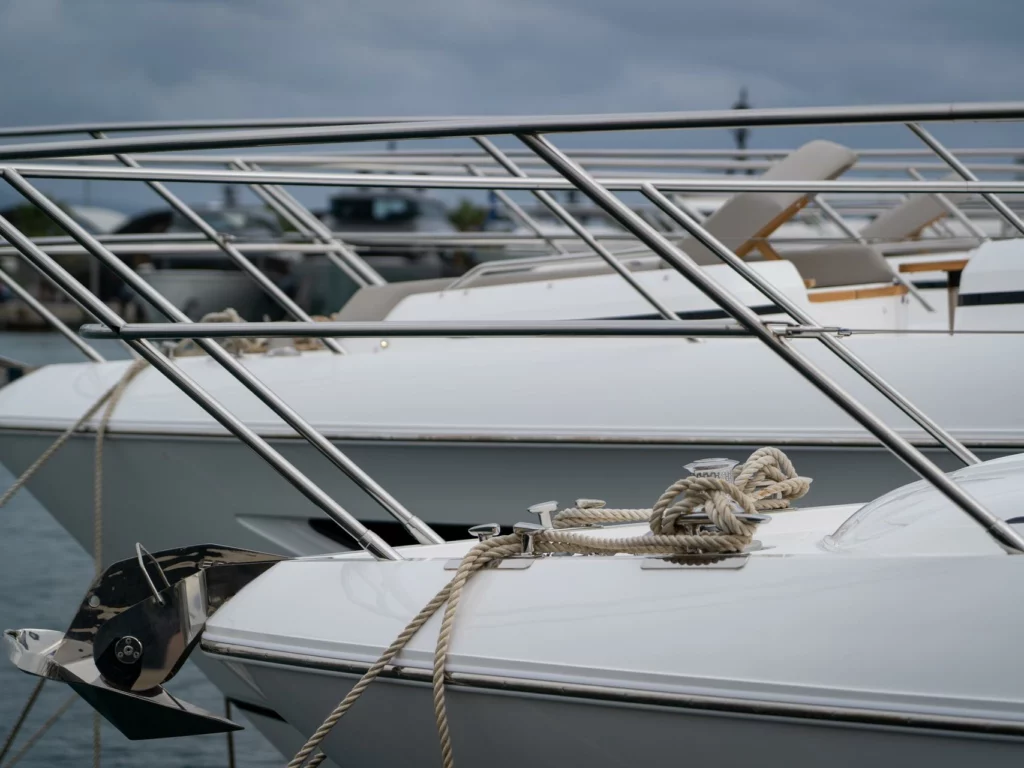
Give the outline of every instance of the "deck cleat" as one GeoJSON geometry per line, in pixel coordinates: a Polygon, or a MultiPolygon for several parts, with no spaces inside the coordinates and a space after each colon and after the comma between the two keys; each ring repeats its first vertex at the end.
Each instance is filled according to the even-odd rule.
{"type": "Polygon", "coordinates": [[[688,463],[684,468],[696,477],[709,477],[723,479],[731,482],[734,478],[734,469],[739,462],[726,458],[707,458],[688,463]]]}
{"type": "Polygon", "coordinates": [[[553,527],[553,520],[552,515],[558,511],[559,503],[553,500],[532,505],[528,509],[529,512],[537,516],[539,525],[545,529],[549,529],[553,527]]]}

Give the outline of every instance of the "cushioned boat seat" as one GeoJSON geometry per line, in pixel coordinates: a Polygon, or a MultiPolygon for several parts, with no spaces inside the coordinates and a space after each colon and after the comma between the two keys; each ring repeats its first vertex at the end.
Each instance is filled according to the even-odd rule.
{"type": "Polygon", "coordinates": [[[893,283],[895,273],[883,255],[876,249],[868,245],[854,244],[841,244],[819,248],[784,253],[784,258],[792,262],[805,280],[812,281],[815,288],[820,288],[878,283],[893,283]]]}
{"type": "MultiPolygon", "coordinates": [[[[798,192],[748,192],[735,195],[704,221],[704,225],[710,232],[738,255],[743,256],[755,247],[754,239],[767,237],[805,205],[807,201],[806,194],[798,192]]],[[[854,165],[857,159],[856,153],[842,145],[822,140],[816,140],[804,145],[774,165],[759,178],[766,180],[816,181],[834,179],[854,165]]],[[[713,253],[692,239],[686,239],[680,246],[699,264],[705,265],[722,263],[713,253]]]]}
{"type": "MultiPolygon", "coordinates": [[[[861,236],[870,241],[887,242],[894,242],[918,237],[926,227],[947,215],[946,209],[933,194],[916,194],[910,196],[901,204],[880,214],[860,231],[861,236]]],[[[947,199],[955,205],[970,197],[967,193],[946,194],[947,199]]],[[[942,180],[962,180],[958,174],[952,174],[942,180]]]]}
{"type": "MultiPolygon", "coordinates": [[[[767,237],[806,203],[806,195],[802,193],[757,192],[736,194],[703,222],[709,231],[741,256],[753,249],[752,239],[767,237]]],[[[776,163],[759,178],[770,180],[825,180],[836,178],[856,162],[857,156],[852,150],[830,141],[816,140],[804,145],[776,163]]],[[[344,321],[382,321],[405,296],[442,290],[450,281],[436,279],[365,287],[358,290],[337,314],[338,319],[344,321]]],[[[542,281],[610,273],[611,269],[603,264],[583,267],[566,265],[564,269],[516,272],[482,276],[473,281],[474,286],[542,281]]],[[[709,251],[690,237],[679,244],[698,264],[707,265],[722,263],[709,251]]],[[[649,262],[642,269],[652,269],[662,265],[649,262]]]]}

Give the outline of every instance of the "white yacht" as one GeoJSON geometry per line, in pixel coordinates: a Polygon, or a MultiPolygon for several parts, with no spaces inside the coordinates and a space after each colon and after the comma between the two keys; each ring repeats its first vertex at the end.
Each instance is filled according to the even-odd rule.
{"type": "MultiPolygon", "coordinates": [[[[1024,753],[1024,674],[1012,662],[1024,628],[1012,610],[1024,561],[1024,453],[1014,450],[1013,381],[994,361],[1016,359],[1015,314],[1006,296],[1020,294],[1015,242],[986,244],[961,266],[958,307],[953,322],[970,325],[975,309],[987,333],[854,333],[847,348],[827,342],[844,331],[834,326],[768,323],[716,266],[700,267],[531,134],[527,141],[734,319],[735,325],[671,325],[681,320],[561,324],[566,336],[590,332],[615,338],[546,339],[560,324],[508,325],[451,321],[442,340],[405,339],[430,327],[394,322],[386,344],[344,355],[312,352],[301,369],[324,375],[274,377],[283,355],[234,359],[208,344],[209,357],[168,360],[139,340],[180,332],[178,327],[118,325],[76,285],[68,289],[191,398],[177,397],[148,370],[131,383],[109,424],[139,462],[128,472],[150,472],[145,443],[164,446],[165,497],[184,485],[171,462],[194,434],[209,436],[208,475],[187,477],[215,496],[205,507],[180,500],[154,515],[153,497],[135,498],[136,517],[107,522],[162,541],[138,543],[92,582],[67,630],[6,630],[12,662],[27,673],[67,683],[130,739],[230,732],[238,724],[188,705],[166,688],[191,651],[216,685],[297,765],[399,766],[620,764],[686,758],[736,767],[770,756],[796,766],[929,763],[1017,765],[1024,753]],[[523,522],[511,496],[545,497],[543,465],[505,461],[499,473],[483,474],[489,443],[468,433],[466,460],[450,489],[441,488],[438,466],[394,461],[424,498],[447,493],[444,511],[469,524],[477,541],[447,541],[414,517],[432,543],[393,548],[292,463],[274,416],[297,421],[257,384],[309,410],[327,381],[343,382],[331,401],[345,406],[341,436],[326,415],[306,411],[329,438],[346,445],[377,429],[389,446],[412,442],[420,413],[437,432],[428,443],[459,443],[446,429],[502,423],[529,457],[534,430],[600,426],[602,437],[548,456],[547,478],[579,468],[576,502],[533,504],[536,522],[523,522]],[[215,544],[166,545],[180,528],[218,535],[221,508],[255,536],[273,517],[259,465],[233,468],[212,418],[246,443],[366,550],[295,558],[215,544]],[[882,401],[873,367],[964,440],[943,439],[969,465],[947,475],[917,447],[929,420],[891,418],[895,403],[908,415],[914,408],[893,395],[882,401]],[[600,459],[617,434],[632,449],[699,457],[685,478],[677,465],[600,459]],[[791,429],[785,449],[758,449],[739,467],[727,457],[781,429],[791,429]],[[869,435],[924,479],[901,485],[869,435]],[[817,488],[839,485],[850,497],[845,504],[809,503],[817,488]],[[1014,455],[980,461],[989,445],[1014,455]],[[476,339],[498,329],[524,339],[476,339]],[[247,400],[219,365],[248,386],[247,400]],[[869,365],[842,365],[851,350],[869,365]],[[900,485],[883,494],[868,492],[873,484],[900,485]],[[502,534],[501,519],[517,520],[511,534],[502,534]]],[[[73,414],[121,377],[125,365],[95,364],[38,377],[36,392],[61,389],[73,414]]],[[[737,272],[767,290],[795,321],[812,290],[797,263],[779,259],[737,272]]],[[[934,113],[934,107],[802,111],[786,119],[916,121],[934,113]]],[[[1024,119],[1024,105],[945,107],[939,114],[1024,119]]],[[[465,129],[466,133],[545,130],[540,117],[465,129]]],[[[193,339],[246,335],[245,327],[199,323],[186,332],[193,339]]],[[[843,301],[904,301],[906,291],[874,293],[867,283],[843,301]]],[[[413,136],[460,133],[457,122],[407,127],[413,136]]],[[[732,260],[708,233],[710,221],[691,229],[702,245],[732,260]]],[[[25,408],[31,399],[19,383],[0,394],[25,408]]],[[[672,119],[637,116],[629,125],[672,125],[672,119]]],[[[67,423],[59,397],[46,397],[58,423],[67,423]]],[[[49,269],[50,260],[14,238],[33,261],[49,269]]],[[[387,136],[390,127],[370,126],[358,138],[387,136]]],[[[587,126],[620,125],[620,118],[588,118],[587,126]]],[[[660,270],[639,270],[633,280],[658,280],[660,270]]],[[[342,320],[321,333],[360,330],[342,320]]],[[[744,120],[783,119],[751,110],[744,120]]],[[[124,151],[116,141],[96,151],[124,151]]]]}
{"type": "MultiPolygon", "coordinates": [[[[513,523],[523,508],[542,498],[571,499],[587,489],[623,503],[695,457],[741,446],[782,445],[821,479],[811,500],[835,504],[882,492],[910,479],[907,469],[872,446],[870,436],[822,399],[795,393],[794,375],[751,339],[677,340],[404,339],[343,339],[347,356],[314,351],[281,357],[279,349],[243,357],[245,366],[323,434],[443,535],[458,537],[482,505],[493,506],[501,524],[513,523]]],[[[108,422],[105,439],[106,558],[121,558],[139,536],[158,549],[188,543],[199,536],[285,554],[325,553],[348,541],[279,476],[253,473],[257,457],[154,370],[135,377],[108,422]],[[237,504],[240,486],[255,500],[237,504]]],[[[705,222],[709,231],[753,259],[749,267],[824,326],[899,331],[948,327],[946,289],[927,289],[928,313],[892,263],[870,244],[804,246],[780,259],[765,239],[807,201],[798,192],[740,193],[718,206],[705,222]]],[[[336,316],[339,321],[513,321],[656,318],[656,307],[597,257],[489,265],[459,280],[428,280],[362,287],[336,316]]],[[[1000,456],[1024,446],[1024,422],[1015,418],[1015,337],[889,335],[851,338],[846,343],[982,457],[1000,456]],[[965,373],[960,387],[935,387],[952,369],[965,373]]],[[[0,460],[18,475],[127,371],[127,361],[49,366],[0,391],[0,460]]],[[[212,360],[183,357],[177,363],[372,528],[396,543],[408,540],[403,527],[212,360]]],[[[95,416],[28,485],[45,506],[85,547],[92,536],[92,512],[79,501],[93,481],[95,416]]],[[[620,257],[641,289],[684,320],[713,322],[726,314],[660,258],[644,253],[620,257]]],[[[794,152],[763,175],[769,179],[831,179],[856,162],[853,151],[817,140],[794,152]]],[[[984,281],[1024,280],[1014,266],[1019,240],[984,244],[963,272],[961,295],[990,290],[984,281]]],[[[692,238],[681,245],[718,282],[766,320],[785,320],[782,310],[692,238]]],[[[943,211],[931,196],[913,196],[869,225],[866,240],[912,236],[943,211]]],[[[1013,328],[1017,312],[1005,305],[970,304],[957,310],[958,328],[1013,328]]],[[[952,257],[941,253],[907,258],[941,271],[952,257]]],[[[907,419],[898,425],[909,438],[927,445],[927,434],[907,419]]],[[[839,377],[852,375],[822,350],[823,363],[839,377]]],[[[958,463],[936,448],[934,456],[952,470],[958,463]]]]}
{"type": "MultiPolygon", "coordinates": [[[[813,503],[841,503],[884,492],[910,479],[909,470],[874,446],[870,435],[820,396],[800,390],[796,375],[754,340],[738,338],[682,343],[677,339],[382,339],[346,339],[347,356],[317,350],[287,357],[272,353],[243,356],[245,366],[399,499],[447,537],[458,536],[487,507],[502,524],[512,524],[528,505],[549,498],[566,501],[591,492],[623,505],[695,457],[766,444],[783,446],[808,473],[823,480],[812,490],[813,503]]],[[[162,549],[205,538],[292,555],[331,551],[348,540],[312,505],[275,474],[254,472],[260,460],[157,371],[145,370],[131,383],[109,421],[105,441],[105,545],[108,559],[122,558],[139,537],[162,549]]],[[[1024,335],[878,334],[847,338],[844,343],[982,457],[997,457],[1024,447],[1024,416],[1018,407],[1018,360],[1024,353],[1024,335]]],[[[547,319],[643,317],[649,308],[614,274],[582,278],[498,285],[407,295],[385,317],[394,320],[547,319]]],[[[18,475],[125,373],[130,362],[49,365],[0,390],[0,461],[18,475]]],[[[401,526],[220,366],[205,357],[185,357],[177,364],[366,523],[396,543],[408,540],[401,526]]],[[[93,484],[96,415],[31,481],[28,488],[86,548],[92,537],[92,510],[80,500],[93,484]]],[[[763,261],[753,267],[826,326],[899,329],[912,327],[906,294],[816,304],[790,261],[763,261]]],[[[961,287],[964,296],[980,295],[1024,278],[1017,241],[989,245],[966,265],[961,287]]],[[[674,271],[637,272],[638,279],[698,317],[718,317],[721,312],[674,271]]],[[[1021,328],[1014,306],[977,303],[957,308],[959,328],[1021,328]]],[[[884,410],[892,407],[812,339],[792,342],[874,406],[884,410]]],[[[764,301],[723,265],[704,269],[752,307],[764,301]]],[[[928,434],[897,414],[893,424],[910,439],[927,446],[928,434]]],[[[958,463],[937,447],[929,452],[951,470],[958,463]]]]}

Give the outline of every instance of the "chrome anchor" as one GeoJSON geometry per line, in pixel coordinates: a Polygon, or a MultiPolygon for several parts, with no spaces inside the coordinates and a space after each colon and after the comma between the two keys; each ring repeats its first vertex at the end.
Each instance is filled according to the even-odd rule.
{"type": "Polygon", "coordinates": [[[92,583],[67,631],[26,629],[4,631],[9,658],[22,672],[66,683],[129,739],[138,740],[225,732],[242,729],[238,724],[173,697],[163,687],[179,670],[200,638],[207,619],[240,589],[281,560],[280,556],[212,545],[172,549],[151,555],[138,544],[135,557],[112,564],[92,583]],[[158,590],[150,570],[164,586],[158,590]]]}

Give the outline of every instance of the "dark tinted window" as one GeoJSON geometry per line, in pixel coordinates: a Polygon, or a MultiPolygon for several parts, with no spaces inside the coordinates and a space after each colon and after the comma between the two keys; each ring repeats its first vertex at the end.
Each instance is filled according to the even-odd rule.
{"type": "Polygon", "coordinates": [[[340,222],[374,224],[402,222],[414,219],[419,212],[415,202],[402,197],[378,196],[368,196],[336,197],[331,200],[331,214],[340,222]]]}
{"type": "Polygon", "coordinates": [[[159,212],[143,214],[131,220],[117,231],[118,234],[134,234],[159,233],[167,231],[171,223],[172,215],[170,211],[159,212]]]}

